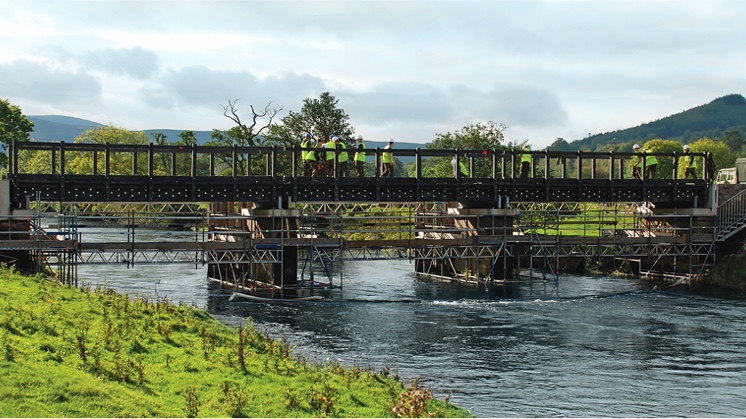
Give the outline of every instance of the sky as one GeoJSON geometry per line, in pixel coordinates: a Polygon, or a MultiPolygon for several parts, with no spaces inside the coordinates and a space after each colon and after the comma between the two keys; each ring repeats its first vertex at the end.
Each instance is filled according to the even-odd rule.
{"type": "Polygon", "coordinates": [[[440,134],[454,132],[470,124],[493,122],[507,125],[506,142],[527,142],[538,150],[561,138],[571,141],[600,133],[633,127],[704,104],[724,95],[746,93],[746,1],[734,0],[553,0],[530,0],[304,1],[70,0],[0,0],[0,97],[21,108],[24,115],[65,115],[130,129],[226,130],[235,124],[222,114],[229,100],[235,100],[239,114],[246,123],[251,118],[251,106],[262,111],[267,105],[280,109],[276,119],[301,109],[305,98],[317,99],[324,91],[334,95],[356,133],[376,142],[392,138],[402,142],[427,143],[440,134]]]}

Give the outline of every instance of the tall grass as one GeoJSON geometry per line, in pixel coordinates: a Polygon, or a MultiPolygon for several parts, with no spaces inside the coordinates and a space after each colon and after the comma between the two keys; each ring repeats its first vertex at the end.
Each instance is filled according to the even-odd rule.
{"type": "Polygon", "coordinates": [[[234,328],[223,325],[203,311],[184,305],[147,297],[131,299],[107,289],[88,286],[72,288],[38,277],[22,276],[6,269],[0,269],[0,417],[387,417],[426,416],[457,417],[470,416],[468,412],[449,403],[434,399],[429,391],[416,386],[407,388],[385,371],[378,373],[356,367],[344,368],[336,364],[315,364],[294,357],[287,342],[272,338],[254,327],[250,320],[244,328],[234,328]]]}

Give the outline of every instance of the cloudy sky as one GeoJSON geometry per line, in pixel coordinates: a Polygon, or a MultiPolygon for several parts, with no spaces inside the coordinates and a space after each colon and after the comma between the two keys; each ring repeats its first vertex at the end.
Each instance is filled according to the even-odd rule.
{"type": "Polygon", "coordinates": [[[651,0],[534,0],[302,1],[70,0],[66,1],[0,0],[0,97],[20,107],[25,115],[67,115],[132,129],[228,130],[233,123],[222,115],[226,101],[237,99],[240,114],[248,118],[250,104],[261,109],[270,102],[284,111],[299,111],[305,98],[317,98],[326,90],[339,99],[357,133],[371,139],[426,143],[438,133],[452,132],[471,123],[491,121],[508,125],[507,140],[515,142],[527,141],[538,149],[561,137],[569,141],[598,133],[631,127],[695,107],[727,94],[746,94],[746,0],[665,1],[651,0]]]}

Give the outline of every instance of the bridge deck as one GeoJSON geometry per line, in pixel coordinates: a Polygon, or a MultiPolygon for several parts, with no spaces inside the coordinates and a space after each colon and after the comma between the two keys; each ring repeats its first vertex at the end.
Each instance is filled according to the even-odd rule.
{"type": "MultiPolygon", "coordinates": [[[[675,169],[681,156],[676,153],[651,153],[668,169],[659,168],[660,179],[632,178],[629,166],[632,158],[645,158],[649,154],[530,151],[532,162],[528,177],[519,177],[520,152],[513,150],[394,150],[395,157],[413,159],[415,163],[410,177],[380,177],[382,149],[368,150],[374,173],[373,177],[301,177],[301,148],[253,147],[181,147],[177,146],[43,143],[15,143],[11,155],[11,198],[14,208],[24,208],[29,199],[58,202],[232,202],[250,201],[274,204],[281,202],[437,202],[452,201],[487,207],[507,207],[508,202],[651,202],[659,205],[685,207],[705,206],[709,183],[707,179],[680,179],[675,169]],[[428,177],[423,171],[423,162],[429,159],[447,164],[452,158],[468,162],[471,177],[428,177]],[[92,164],[74,165],[76,159],[83,159],[92,164]],[[77,167],[89,167],[89,173],[81,173],[77,167]]],[[[703,153],[694,154],[706,170],[708,164],[703,153]]]]}

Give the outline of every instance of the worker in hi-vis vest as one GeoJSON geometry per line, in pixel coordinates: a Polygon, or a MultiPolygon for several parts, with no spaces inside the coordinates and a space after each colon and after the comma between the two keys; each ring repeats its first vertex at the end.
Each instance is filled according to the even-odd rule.
{"type": "Polygon", "coordinates": [[[347,146],[339,137],[336,137],[335,140],[337,159],[337,175],[340,177],[347,177],[347,162],[349,158],[346,150],[347,146]]]}
{"type": "Polygon", "coordinates": [[[532,161],[532,157],[530,153],[529,153],[531,149],[529,145],[524,145],[521,155],[520,174],[520,178],[526,178],[529,176],[530,168],[532,161]]]}
{"type": "Polygon", "coordinates": [[[315,147],[310,150],[307,158],[310,162],[313,168],[312,175],[313,177],[317,177],[324,176],[325,151],[324,144],[324,140],[321,138],[319,138],[315,147]]]}
{"type": "Polygon", "coordinates": [[[469,177],[469,170],[463,160],[459,160],[454,156],[451,162],[453,169],[453,173],[454,177],[459,177],[457,172],[460,172],[460,177],[469,177]],[[457,161],[458,160],[458,164],[457,161]]]}
{"type": "Polygon", "coordinates": [[[335,151],[336,145],[335,141],[336,137],[334,134],[330,134],[328,142],[324,146],[326,150],[325,155],[326,159],[325,166],[325,175],[333,177],[335,174],[334,162],[336,157],[336,153],[335,151]]]}
{"type": "Polygon", "coordinates": [[[315,163],[315,157],[312,162],[308,156],[314,153],[310,150],[314,147],[314,142],[310,133],[306,133],[301,144],[301,157],[303,165],[304,176],[311,176],[313,172],[315,163]]]}
{"type": "Polygon", "coordinates": [[[360,134],[356,138],[357,143],[356,148],[356,152],[354,156],[355,166],[358,177],[363,177],[366,160],[366,155],[365,151],[366,147],[363,142],[363,138],[360,134]]]}
{"type": "Polygon", "coordinates": [[[394,173],[394,161],[393,154],[390,150],[393,148],[394,140],[390,139],[387,146],[384,147],[384,151],[382,155],[383,172],[380,177],[393,177],[394,173]]]}
{"type": "Polygon", "coordinates": [[[684,157],[682,158],[685,169],[684,180],[690,177],[695,180],[697,176],[696,174],[697,164],[695,157],[691,153],[689,145],[684,145],[683,149],[684,151],[684,157]]]}

